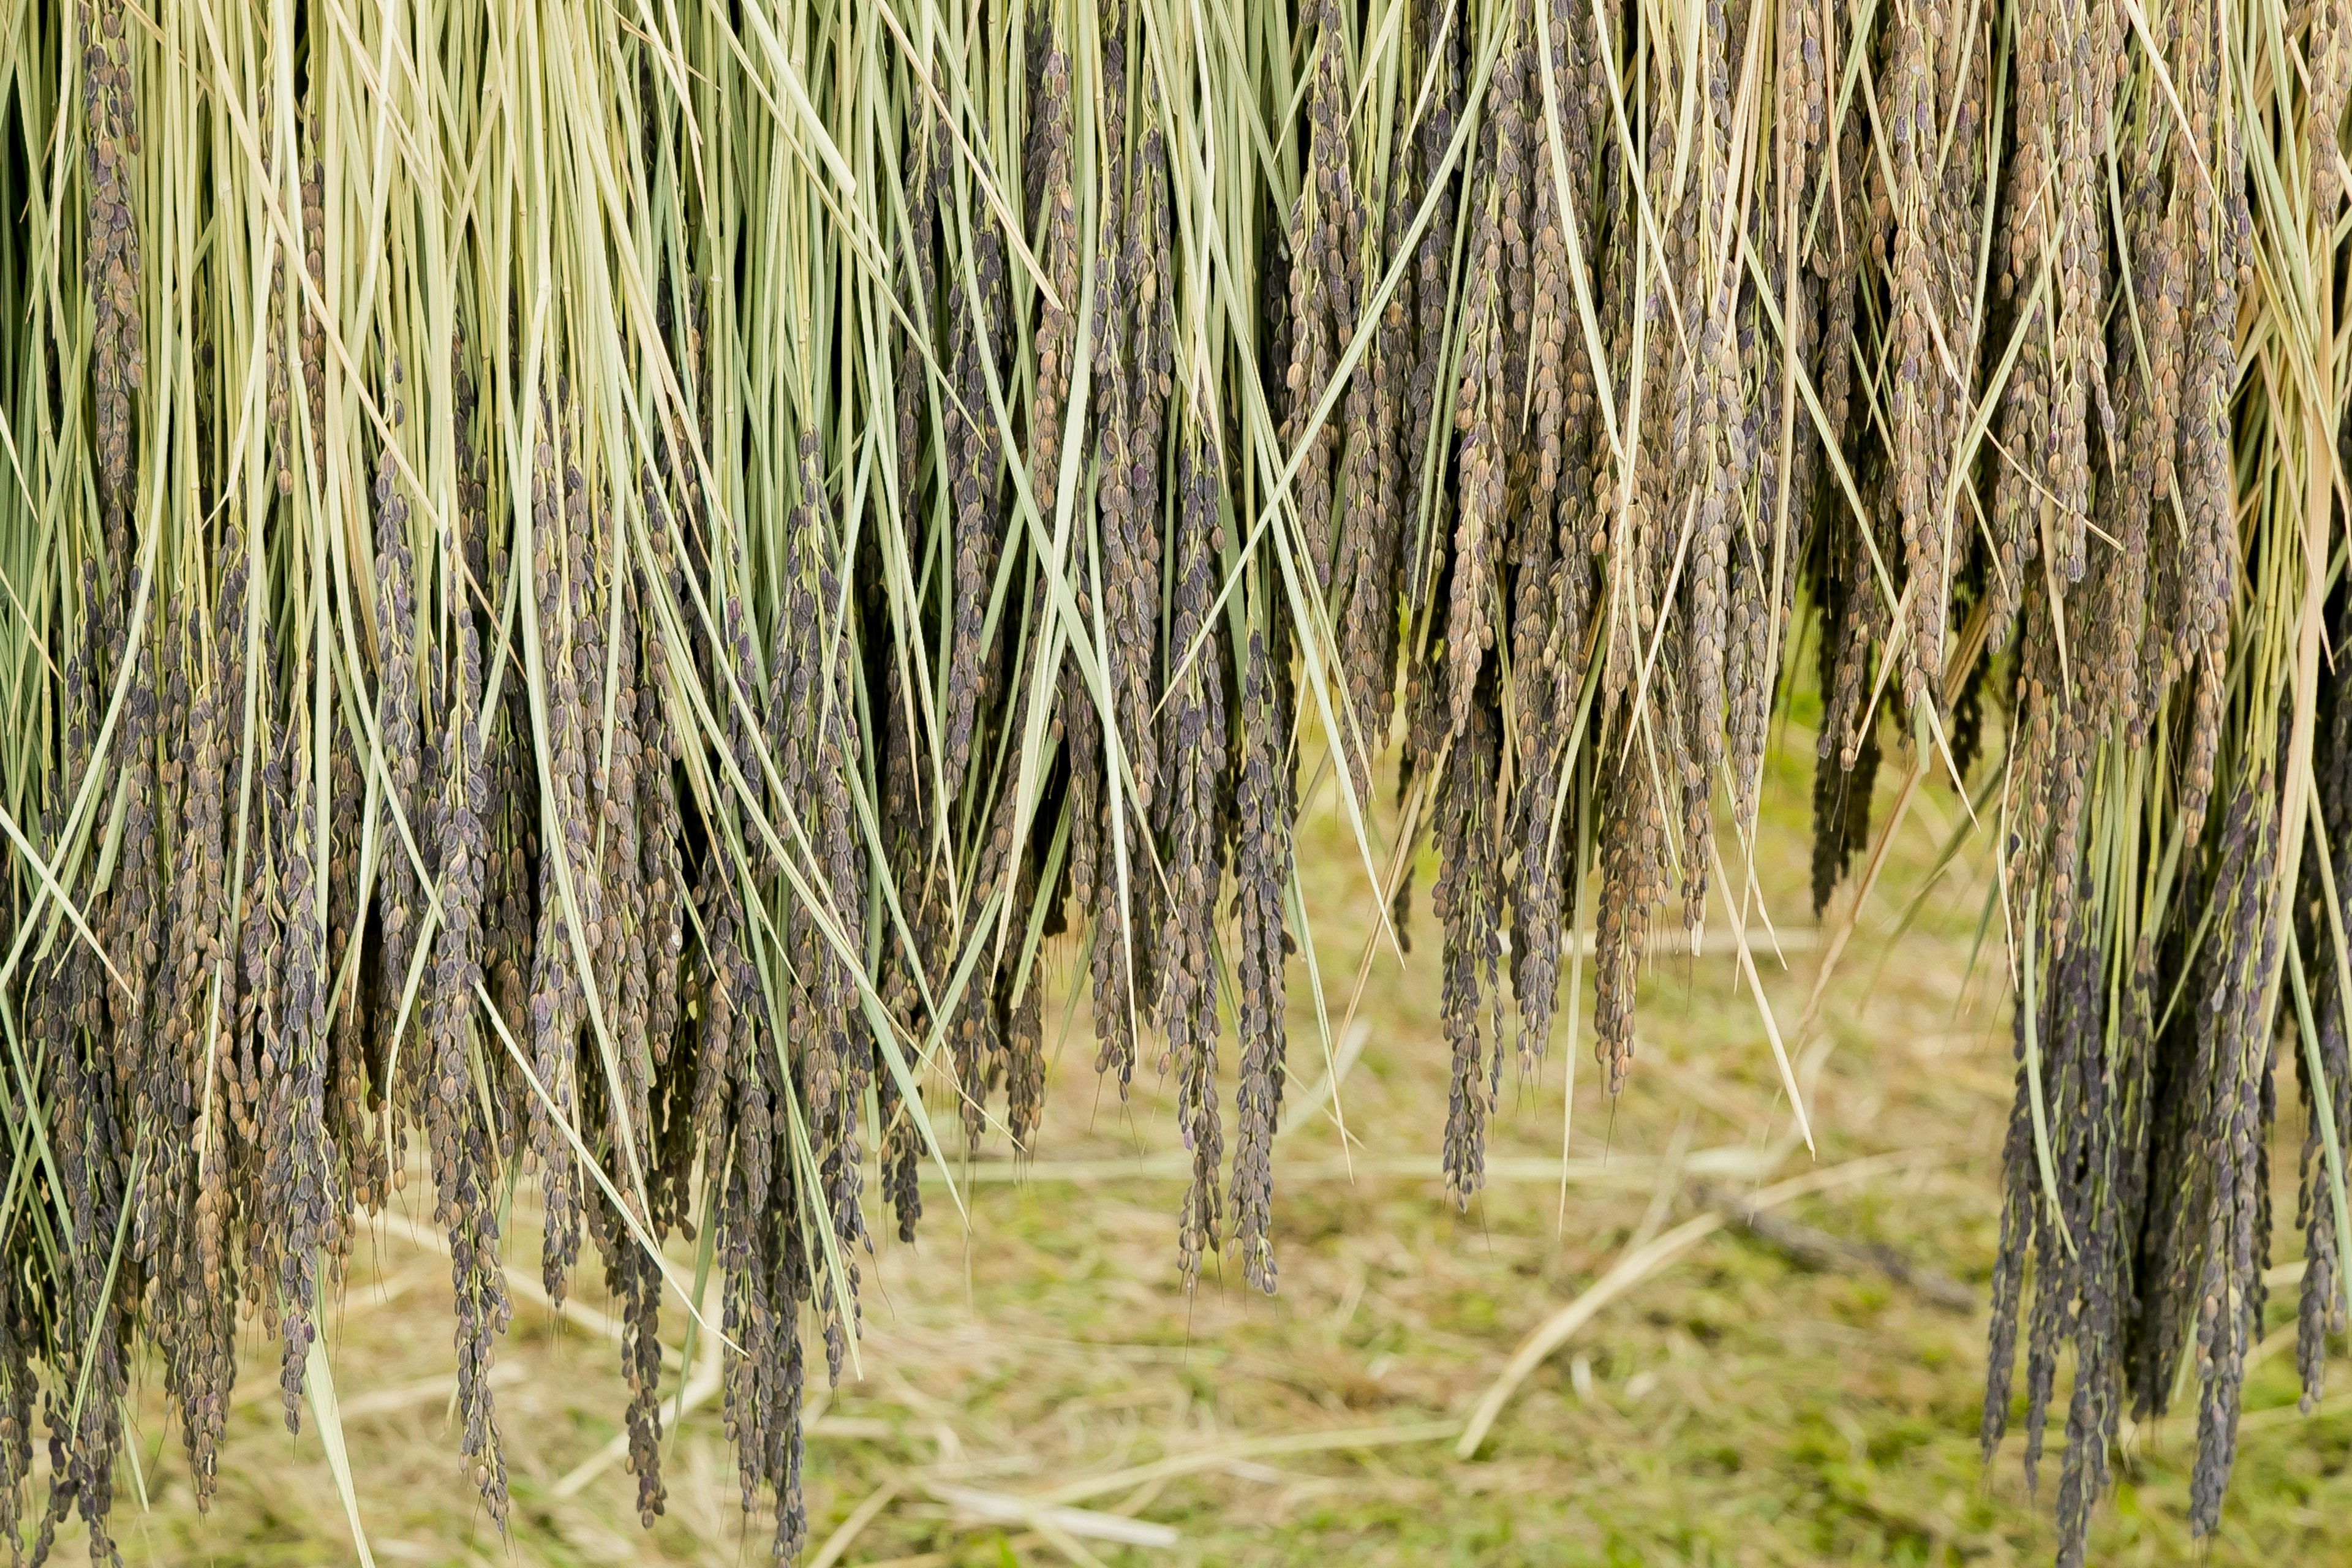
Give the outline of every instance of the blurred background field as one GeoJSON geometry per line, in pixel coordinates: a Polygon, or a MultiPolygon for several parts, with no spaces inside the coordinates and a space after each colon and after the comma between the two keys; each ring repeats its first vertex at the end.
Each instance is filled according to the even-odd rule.
{"type": "MultiPolygon", "coordinates": [[[[1807,899],[1811,737],[1790,729],[1768,794],[1757,880],[1786,949],[1780,962],[1750,916],[1764,988],[1796,1061],[1819,1152],[1808,1157],[1717,904],[1699,955],[1654,942],[1630,1087],[1610,1104],[1590,1058],[1590,965],[1578,1045],[1560,1028],[1537,1078],[1507,1077],[1483,1197],[1457,1216],[1435,1175],[1448,1087],[1424,868],[1407,960],[1376,954],[1352,1029],[1342,1020],[1378,906],[1327,777],[1299,820],[1299,857],[1328,1030],[1313,1015],[1303,953],[1292,967],[1291,1106],[1316,1096],[1337,1055],[1346,1148],[1328,1100],[1297,1116],[1276,1157],[1278,1298],[1249,1291],[1230,1258],[1188,1300],[1177,1270],[1171,1087],[1143,1070],[1127,1104],[1097,1079],[1084,1006],[1048,1018],[1055,1050],[1041,1148],[1024,1173],[998,1144],[954,1152],[970,1226],[934,1178],[921,1241],[870,1258],[861,1373],[817,1400],[808,1455],[811,1563],[877,1564],[1967,1563],[2048,1561],[2053,1463],[2032,1496],[2014,1438],[1989,1469],[1977,1456],[1999,1158],[2012,1077],[1999,927],[1977,942],[1986,904],[1981,837],[1930,881],[1962,805],[1945,787],[1919,790],[1808,1033],[1795,1034],[1851,879],[1816,931],[1807,899]],[[1741,1191],[1891,1151],[1879,1173],[1777,1211],[1847,1243],[1882,1245],[1969,1288],[1965,1311],[1864,1267],[1811,1267],[1735,1224],[1704,1237],[1600,1310],[1518,1386],[1475,1459],[1457,1458],[1454,1433],[1528,1333],[1643,1245],[1741,1191]],[[1570,1181],[1560,1176],[1564,1079],[1574,1067],[1570,1181]]],[[[362,1523],[376,1563],[743,1563],[764,1558],[770,1527],[746,1521],[715,1396],[667,1432],[667,1513],[643,1531],[616,1440],[625,1394],[593,1267],[568,1318],[523,1298],[499,1354],[498,1407],[516,1507],[508,1540],[482,1515],[451,1442],[448,1279],[414,1173],[390,1220],[357,1243],[331,1334],[334,1386],[362,1523]]],[[[2352,1428],[2336,1400],[2296,1413],[2291,1296],[2274,1306],[2250,1385],[2242,1454],[2220,1535],[2200,1548],[2185,1524],[2192,1418],[2135,1431],[2091,1550],[2101,1563],[2342,1562],[2352,1537],[2352,1428]]],[[[251,1331],[216,1503],[199,1516],[154,1370],[143,1373],[119,1535],[131,1563],[290,1564],[357,1559],[316,1423],[289,1437],[276,1400],[275,1350],[251,1331]]],[[[516,1277],[537,1275],[529,1184],[508,1229],[516,1277]]],[[[667,1386],[707,1394],[707,1339],[667,1386]]],[[[2283,1254],[2294,1248],[2292,1185],[2276,1194],[2283,1254]]],[[[1054,952],[1057,997],[1080,955],[1068,937],[1054,952]]],[[[1877,809],[1884,821],[1902,769],[1890,758],[1877,809]]],[[[679,1345],[687,1316],[670,1300],[664,1335],[679,1345]]]]}

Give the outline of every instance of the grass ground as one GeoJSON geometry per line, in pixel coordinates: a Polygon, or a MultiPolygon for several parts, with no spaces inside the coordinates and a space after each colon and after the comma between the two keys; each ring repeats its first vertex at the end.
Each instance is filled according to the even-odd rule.
{"type": "MultiPolygon", "coordinates": [[[[1170,1090],[1143,1073],[1127,1106],[1097,1084],[1084,1012],[1068,1020],[1034,1171],[1012,1183],[1000,1147],[972,1152],[967,1232],[939,1185],[919,1245],[885,1244],[866,1265],[865,1373],[825,1399],[811,1430],[811,1562],[935,1566],[1028,1563],[1965,1563],[2047,1561],[2053,1469],[2031,1496],[2012,1443],[1988,1471],[1976,1456],[2000,1144],[2011,1084],[2004,985],[1969,961],[1984,891],[1962,868],[1936,887],[1899,949],[1887,936],[1935,858],[1957,802],[1931,789],[1907,821],[1799,1055],[1822,1165],[1896,1150],[1908,1163],[1785,1211],[1842,1238],[1887,1244],[1970,1285],[1978,1309],[1956,1313],[1872,1275],[1808,1271],[1738,1229],[1718,1230],[1606,1308],[1527,1378],[1474,1461],[1445,1438],[1289,1451],[1255,1440],[1458,1422],[1526,1336],[1640,1243],[1696,1214],[1701,1176],[1744,1189],[1809,1169],[1759,1017],[1717,924],[1708,952],[1654,956],[1642,996],[1640,1053],[1626,1093],[1610,1105],[1580,1044],[1568,1186],[1559,1181],[1565,1049],[1557,1044],[1538,1079],[1508,1089],[1491,1139],[1498,1181],[1460,1217],[1435,1180],[1447,1072],[1435,1005],[1438,935],[1423,903],[1409,961],[1376,963],[1360,1007],[1369,1033],[1340,1091],[1355,1174],[1328,1116],[1311,1116],[1277,1153],[1278,1299],[1255,1296],[1230,1267],[1188,1300],[1177,1278],[1170,1090]],[[1075,1538],[1024,1500],[1084,1491],[1075,1538]],[[1121,1545],[1109,1513],[1173,1544],[1121,1545]]],[[[744,1563],[763,1560],[771,1522],[745,1522],[715,1401],[689,1414],[667,1438],[668,1513],[641,1532],[632,1477],[598,1460],[625,1401],[614,1350],[593,1330],[521,1300],[499,1357],[499,1412],[512,1475],[514,1534],[503,1542],[477,1506],[446,1426],[451,1370],[446,1260],[390,1226],[360,1243],[332,1336],[333,1370],[366,1530],[378,1563],[744,1563]]],[[[352,1535],[316,1434],[289,1437],[277,1412],[274,1351],[255,1334],[214,1508],[199,1517],[152,1373],[135,1419],[143,1513],[127,1484],[120,1533],[132,1563],[289,1564],[351,1560],[352,1535]]],[[[2352,1428],[2332,1399],[2311,1419],[2294,1414],[2291,1300],[2274,1305],[2225,1521],[2200,1558],[2213,1564],[2340,1562],[2352,1537],[2352,1428]]],[[[2193,1430],[2179,1418],[2135,1435],[2092,1546],[2100,1563],[2197,1561],[2185,1514],[2193,1430]]],[[[1300,852],[1324,984],[1343,1006],[1372,909],[1350,837],[1331,810],[1301,821],[1300,852]]],[[[1759,870],[1769,910],[1784,927],[1804,919],[1806,763],[1773,779],[1759,870]]],[[[1766,963],[1763,984],[1784,1030],[1796,1027],[1821,958],[1791,929],[1786,967],[1766,963]]],[[[1294,1094],[1325,1076],[1321,1037],[1305,1006],[1294,1007],[1294,1094]]],[[[512,1257],[535,1274],[537,1237],[524,1192],[512,1257]]]]}

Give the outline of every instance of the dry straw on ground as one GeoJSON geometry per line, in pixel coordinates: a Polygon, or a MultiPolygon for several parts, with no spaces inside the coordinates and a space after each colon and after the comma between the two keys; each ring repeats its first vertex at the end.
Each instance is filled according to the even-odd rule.
{"type": "MultiPolygon", "coordinates": [[[[1967,796],[1995,864],[1985,928],[2015,984],[2017,1068],[1983,1442],[2002,1439],[2020,1352],[2029,1474],[2064,1384],[2059,1556],[2078,1562],[2124,1420],[2194,1405],[2197,1529],[2215,1526],[2263,1305],[2275,1054],[2295,1059],[2304,1107],[2302,1369],[2315,1398],[2345,1299],[2352,714],[2333,669],[2345,634],[2346,106],[2352,47],[2343,0],[1902,0],[1865,6],[1539,1],[611,6],[79,2],[14,8],[0,33],[0,345],[11,387],[2,521],[7,1175],[0,1204],[0,1529],[37,1560],[70,1512],[105,1561],[134,1364],[152,1350],[201,1490],[215,1481],[241,1313],[279,1340],[284,1417],[335,1427],[319,1333],[364,1211],[424,1158],[457,1297],[458,1447],[490,1518],[509,1500],[492,1369],[512,1308],[497,1257],[523,1174],[540,1195],[541,1284],[562,1301],[593,1246],[621,1335],[640,1513],[663,1510],[660,1313],[681,1303],[717,1354],[741,1501],[772,1508],[780,1555],[806,1546],[804,1402],[856,1366],[874,1220],[911,1237],[948,1131],[1032,1149],[1044,1104],[1053,944],[1078,941],[1102,1070],[1120,1096],[1164,1047],[1193,1164],[1174,1246],[1188,1279],[1216,1254],[1274,1289],[1274,1159],[1296,1017],[1287,956],[1312,944],[1292,829],[1326,755],[1386,945],[1407,940],[1415,854],[1429,847],[1449,1068],[1442,1169],[1457,1205],[1483,1187],[1493,1113],[1579,1016],[1559,994],[1593,927],[1593,1042],[1611,1093],[1634,1070],[1634,995],[1654,921],[1765,930],[1748,869],[1772,713],[1795,679],[1820,678],[1815,903],[1869,850],[1878,770],[1967,796]],[[28,1492],[36,1425],[50,1434],[47,1493],[28,1492]]],[[[1309,1011],[1328,1050],[1341,988],[1308,966],[1309,1011]]]]}

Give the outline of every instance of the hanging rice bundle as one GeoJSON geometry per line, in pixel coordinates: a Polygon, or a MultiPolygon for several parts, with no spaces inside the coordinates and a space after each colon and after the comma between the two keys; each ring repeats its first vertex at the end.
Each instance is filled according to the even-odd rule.
{"type": "Polygon", "coordinates": [[[541,1283],[561,1301],[593,1248],[618,1319],[640,1513],[662,1511],[662,1316],[723,1338],[725,1426],[782,1559],[804,1545],[803,1403],[854,1356],[875,1228],[918,1234],[922,1166],[997,1137],[1026,1152],[1044,1110],[1047,993],[1067,939],[1108,1079],[1168,1073],[1192,1173],[1173,1229],[1186,1288],[1223,1256],[1265,1291],[1278,1280],[1275,1149],[1310,916],[1292,856],[1296,813],[1330,768],[1366,882],[1405,939],[1415,858],[1430,862],[1450,1076],[1442,1163],[1457,1205],[1481,1190],[1490,1120],[1582,1006],[1560,963],[1591,922],[1594,1048],[1612,1095],[1635,1080],[1637,988],[1654,924],[1745,926],[1768,742],[1796,687],[1816,685],[1814,905],[1871,857],[1882,772],[1979,807],[2013,989],[2016,1049],[1983,1441],[2021,1424],[2030,1476],[2063,1397],[2060,1560],[2079,1563],[2123,1421],[2195,1405],[2194,1525],[2217,1525],[2273,1232],[2266,1159],[2288,1056],[2301,1104],[2299,1364],[2311,1399],[2345,1317],[2352,1103],[2352,710],[2332,663],[2347,638],[2348,16],[2342,1],[1903,0],[1859,10],[1801,0],[1311,0],[1210,12],[1145,0],[968,6],[367,7],[79,1],[17,9],[0,37],[0,336],[12,481],[0,487],[0,1534],[37,1562],[74,1514],[103,1562],[133,1373],[152,1355],[209,1499],[246,1319],[278,1344],[284,1418],[299,1430],[354,1235],[415,1180],[452,1256],[458,1456],[502,1529],[509,1476],[493,1387],[518,1185],[539,1194],[541,1283]],[[693,1237],[717,1282],[710,1319],[664,1246],[693,1237]]]}

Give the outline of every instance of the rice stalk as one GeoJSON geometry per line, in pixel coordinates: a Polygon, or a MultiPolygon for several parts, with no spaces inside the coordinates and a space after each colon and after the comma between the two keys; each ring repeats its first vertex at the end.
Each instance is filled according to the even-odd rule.
{"type": "Polygon", "coordinates": [[[1693,936],[1747,886],[1776,713],[1817,681],[1812,901],[1826,908],[1870,843],[1878,773],[1955,783],[1985,811],[2017,1006],[1984,1440],[2020,1425],[2035,1474],[2061,1400],[2060,1560],[2080,1562],[2123,1421],[2196,1400],[2195,1528],[2218,1526],[2266,1260],[2273,1051],[2298,1047],[2299,1367],[2315,1399],[2344,1300],[2347,952],[2345,717],[2326,662],[2344,626],[2346,110],[2352,37],[2341,5],[2066,4],[1331,0],[1224,11],[1116,0],[992,7],[384,7],[78,5],[18,9],[0,37],[0,345],[13,466],[0,494],[0,801],[14,824],[1,927],[0,1529],[36,1561],[76,1514],[107,1562],[123,1398],[144,1355],[162,1369],[200,1502],[215,1488],[241,1322],[275,1339],[290,1423],[352,1237],[418,1161],[453,1258],[461,1467],[502,1529],[512,1516],[489,1370],[509,1312],[499,1260],[506,1194],[537,1184],[542,1279],[563,1297],[593,1242],[619,1318],[639,1513],[660,1512],[662,1245],[692,1237],[719,1275],[724,1399],[744,1505],[772,1510],[780,1556],[805,1542],[801,1414],[817,1335],[828,1380],[856,1367],[874,1216],[915,1237],[924,1162],[1040,1135],[1051,986],[1083,973],[1099,1068],[1123,1093],[1157,1063],[1192,1159],[1174,1261],[1188,1289],[1223,1255],[1276,1287],[1275,1150],[1293,1017],[1325,1019],[1293,830],[1325,761],[1400,943],[1421,857],[1442,934],[1448,1196],[1477,1193],[1507,1056],[1534,1073],[1565,1008],[1559,959],[1593,886],[1594,1047],[1612,1094],[1631,1085],[1645,946],[1670,903],[1693,936]],[[46,1500],[30,1499],[36,1424],[55,1455],[46,1500]]]}

